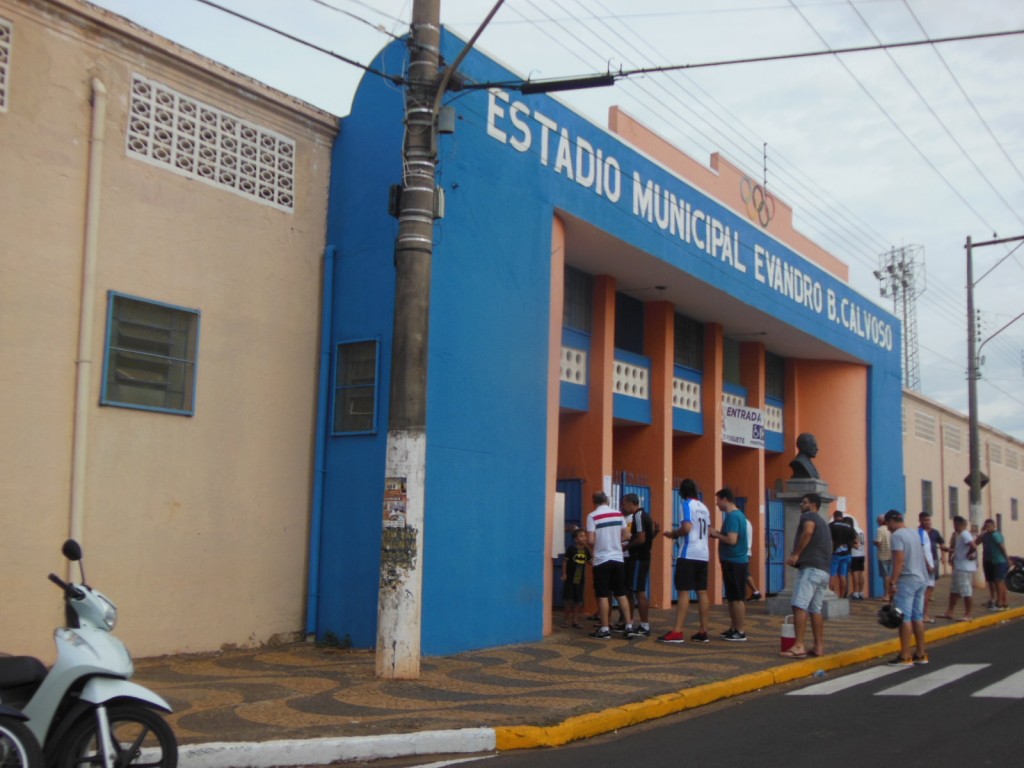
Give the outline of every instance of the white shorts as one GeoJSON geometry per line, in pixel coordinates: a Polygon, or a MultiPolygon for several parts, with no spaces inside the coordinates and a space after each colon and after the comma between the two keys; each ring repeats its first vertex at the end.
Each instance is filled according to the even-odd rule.
{"type": "Polygon", "coordinates": [[[972,583],[973,571],[953,570],[950,592],[963,597],[971,597],[973,594],[972,583]]]}

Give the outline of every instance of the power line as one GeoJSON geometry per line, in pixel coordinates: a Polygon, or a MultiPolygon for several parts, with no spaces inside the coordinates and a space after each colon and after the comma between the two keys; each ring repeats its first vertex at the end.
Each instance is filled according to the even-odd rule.
{"type": "MultiPolygon", "coordinates": [[[[1005,148],[996,136],[952,70],[939,49],[935,47],[934,52],[959,91],[974,113],[1007,162],[1014,170],[1020,180],[1024,183],[1024,175],[1005,148]]],[[[903,4],[913,20],[922,33],[927,36],[927,32],[907,0],[903,0],[903,4]]]]}
{"type": "Polygon", "coordinates": [[[200,3],[216,9],[297,43],[387,80],[397,85],[403,85],[405,82],[404,78],[386,73],[310,42],[265,23],[218,4],[209,0],[195,0],[200,3]]]}

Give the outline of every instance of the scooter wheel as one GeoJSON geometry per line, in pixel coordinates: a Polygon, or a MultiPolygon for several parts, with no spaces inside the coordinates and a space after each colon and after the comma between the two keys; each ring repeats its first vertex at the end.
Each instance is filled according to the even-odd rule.
{"type": "Polygon", "coordinates": [[[1018,570],[1014,570],[1006,578],[1007,587],[1012,591],[1018,593],[1024,593],[1024,571],[1018,570]]]}
{"type": "Polygon", "coordinates": [[[22,721],[7,717],[0,717],[0,765],[4,768],[44,768],[45,763],[42,751],[35,737],[31,731],[22,721]]]}
{"type": "MultiPolygon", "coordinates": [[[[108,707],[107,712],[115,754],[114,768],[128,768],[132,766],[145,766],[149,768],[177,768],[178,752],[176,739],[169,725],[156,711],[138,704],[126,703],[108,707]]],[[[80,768],[91,765],[101,768],[104,763],[97,732],[96,716],[89,714],[71,728],[56,749],[55,768],[80,768]]]]}

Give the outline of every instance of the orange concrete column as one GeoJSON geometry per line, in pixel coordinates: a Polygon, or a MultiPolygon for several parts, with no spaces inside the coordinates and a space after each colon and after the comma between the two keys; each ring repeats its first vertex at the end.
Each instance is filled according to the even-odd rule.
{"type": "MultiPolygon", "coordinates": [[[[734,492],[747,498],[746,515],[753,526],[753,533],[750,571],[759,589],[765,581],[764,561],[764,532],[766,501],[764,449],[740,448],[741,463],[735,467],[738,471],[736,481],[726,477],[726,483],[737,483],[731,486],[734,492]]],[[[762,343],[747,342],[740,345],[741,384],[747,389],[749,407],[764,409],[766,404],[765,350],[762,343]]]]}
{"type": "MultiPolygon", "coordinates": [[[[650,383],[651,411],[651,424],[648,430],[648,448],[643,467],[648,474],[651,496],[649,512],[664,530],[672,528],[672,486],[673,386],[675,351],[674,346],[675,308],[671,302],[650,302],[645,307],[645,353],[651,360],[650,383]]],[[[650,598],[652,607],[667,607],[671,605],[672,583],[671,566],[672,548],[659,536],[652,546],[650,577],[651,581],[650,598]]]]}
{"type": "MultiPolygon", "coordinates": [[[[651,403],[652,420],[650,425],[620,426],[614,429],[613,467],[618,468],[646,473],[651,491],[651,498],[648,511],[664,528],[671,527],[672,439],[672,385],[674,361],[674,306],[668,302],[652,302],[645,305],[645,330],[644,353],[650,360],[648,395],[651,403]]],[[[659,536],[652,550],[651,581],[651,607],[663,607],[671,604],[671,581],[668,577],[671,560],[671,550],[659,536]]]]}
{"type": "Polygon", "coordinates": [[[542,616],[544,635],[551,633],[553,582],[552,560],[554,507],[559,449],[559,420],[561,343],[564,296],[564,272],[565,234],[563,221],[554,216],[552,230],[549,325],[548,389],[547,404],[546,480],[545,485],[546,520],[545,541],[542,562],[544,581],[542,616]]]}
{"type": "MultiPolygon", "coordinates": [[[[612,446],[614,339],[615,305],[615,279],[607,276],[595,276],[588,371],[589,403],[586,413],[565,414],[560,417],[558,440],[558,461],[565,466],[576,468],[583,482],[582,495],[582,516],[584,520],[592,509],[591,494],[604,488],[605,480],[612,475],[612,446]]],[[[587,588],[585,609],[592,612],[596,604],[592,590],[587,588]]]]}
{"type": "MultiPolygon", "coordinates": [[[[712,525],[719,527],[721,520],[714,504],[714,492],[722,486],[723,472],[721,434],[723,381],[723,330],[721,324],[705,324],[704,349],[704,365],[701,393],[704,435],[696,438],[681,437],[674,439],[673,462],[673,472],[676,477],[682,478],[689,477],[695,480],[712,515],[712,525]]],[[[714,603],[721,603],[721,584],[716,547],[712,544],[709,568],[709,595],[714,603]]]]}

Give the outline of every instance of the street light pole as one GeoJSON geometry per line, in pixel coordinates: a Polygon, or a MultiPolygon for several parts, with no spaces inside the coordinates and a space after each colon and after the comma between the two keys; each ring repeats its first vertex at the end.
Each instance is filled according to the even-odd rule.
{"type": "MultiPolygon", "coordinates": [[[[972,250],[975,248],[1012,242],[1024,241],[1024,236],[996,239],[976,243],[968,236],[965,242],[967,281],[968,345],[968,364],[969,468],[968,482],[969,486],[969,514],[972,531],[981,524],[982,512],[979,427],[978,422],[977,384],[980,374],[978,334],[974,292],[976,283],[989,274],[994,267],[985,272],[978,281],[974,281],[973,258],[972,250]]],[[[1008,323],[986,339],[982,345],[988,342],[1009,325],[1008,323]]]]}
{"type": "Polygon", "coordinates": [[[969,455],[969,522],[973,531],[981,522],[982,512],[980,470],[977,390],[977,381],[980,374],[977,357],[977,330],[974,300],[974,287],[972,247],[972,238],[968,236],[965,243],[967,267],[968,377],[969,455]]]}

